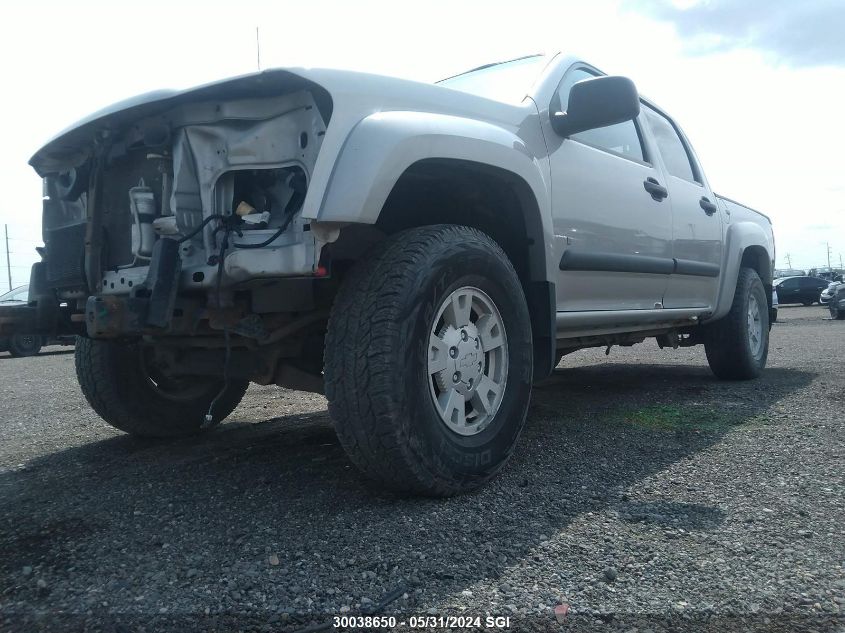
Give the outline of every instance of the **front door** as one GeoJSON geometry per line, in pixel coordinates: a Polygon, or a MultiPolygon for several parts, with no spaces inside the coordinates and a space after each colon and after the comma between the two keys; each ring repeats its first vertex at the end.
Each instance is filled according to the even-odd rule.
{"type": "Polygon", "coordinates": [[[779,304],[801,303],[802,302],[800,278],[794,277],[786,279],[777,287],[778,299],[779,304]]]}
{"type": "MultiPolygon", "coordinates": [[[[557,286],[557,311],[576,311],[652,309],[660,306],[673,266],[671,251],[672,225],[670,204],[661,191],[664,178],[658,167],[646,161],[641,134],[642,119],[578,133],[565,140],[546,127],[546,137],[549,141],[555,252],[560,270],[557,286]]],[[[578,81],[594,77],[595,73],[585,68],[576,68],[567,72],[550,107],[554,110],[567,103],[570,87],[578,81]]]]}

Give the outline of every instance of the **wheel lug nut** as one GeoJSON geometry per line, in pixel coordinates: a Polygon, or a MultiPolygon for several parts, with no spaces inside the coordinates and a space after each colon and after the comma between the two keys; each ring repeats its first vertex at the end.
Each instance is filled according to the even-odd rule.
{"type": "Polygon", "coordinates": [[[452,346],[449,351],[450,357],[455,358],[458,356],[458,348],[454,346],[452,346]]]}
{"type": "Polygon", "coordinates": [[[471,377],[468,381],[468,386],[471,387],[473,386],[473,380],[471,377]]]}
{"type": "Polygon", "coordinates": [[[461,333],[461,338],[463,341],[467,341],[468,339],[468,335],[466,331],[467,330],[462,330],[461,333]]]}
{"type": "Polygon", "coordinates": [[[455,372],[453,376],[453,382],[457,383],[458,382],[460,381],[461,376],[460,372],[455,372]]]}
{"type": "Polygon", "coordinates": [[[480,346],[479,341],[476,337],[475,342],[475,346],[477,350],[480,346]]]}

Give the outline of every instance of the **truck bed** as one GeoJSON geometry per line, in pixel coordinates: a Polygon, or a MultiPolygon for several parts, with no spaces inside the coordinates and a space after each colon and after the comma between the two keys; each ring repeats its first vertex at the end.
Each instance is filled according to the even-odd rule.
{"type": "Polygon", "coordinates": [[[756,214],[766,219],[771,225],[771,218],[765,214],[759,211],[725,196],[715,193],[716,198],[720,201],[732,212],[738,209],[756,214]]]}

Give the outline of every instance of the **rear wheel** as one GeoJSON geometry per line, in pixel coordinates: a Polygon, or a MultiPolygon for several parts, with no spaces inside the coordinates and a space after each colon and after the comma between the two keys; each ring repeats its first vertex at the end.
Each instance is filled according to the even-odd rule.
{"type": "Polygon", "coordinates": [[[201,377],[175,378],[164,375],[150,364],[147,351],[140,344],[88,339],[79,337],[76,344],[75,359],[76,371],[81,390],[94,410],[111,426],[133,435],[145,437],[177,437],[195,434],[217,424],[230,414],[241,400],[248,386],[248,381],[230,381],[222,391],[224,384],[221,379],[201,377]],[[216,398],[211,424],[205,424],[205,416],[212,402],[216,398]]]}
{"type": "Polygon", "coordinates": [[[11,355],[15,357],[24,357],[37,355],[42,347],[42,340],[40,336],[23,334],[19,334],[11,337],[9,341],[9,350],[11,355]]]}
{"type": "Polygon", "coordinates": [[[441,497],[471,490],[493,477],[509,459],[524,424],[531,388],[533,367],[531,325],[521,285],[507,256],[489,236],[474,229],[449,224],[412,229],[394,236],[366,261],[360,262],[344,282],[332,308],[325,350],[325,378],[329,409],[340,440],[353,462],[368,476],[392,489],[441,497]]]}
{"type": "Polygon", "coordinates": [[[706,326],[705,341],[705,351],[711,369],[718,378],[729,380],[743,380],[758,377],[765,365],[768,353],[769,335],[769,314],[764,287],[756,271],[749,268],[742,268],[739,274],[734,299],[729,313],[720,320],[706,326]]]}
{"type": "Polygon", "coordinates": [[[836,308],[831,305],[829,309],[830,313],[832,319],[839,320],[845,320],[845,310],[836,308]]]}

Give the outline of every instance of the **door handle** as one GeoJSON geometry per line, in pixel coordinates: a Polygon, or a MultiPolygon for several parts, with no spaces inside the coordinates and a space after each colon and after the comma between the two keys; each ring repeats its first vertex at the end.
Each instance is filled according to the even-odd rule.
{"type": "Polygon", "coordinates": [[[718,209],[716,204],[712,203],[707,197],[702,197],[700,201],[700,205],[707,215],[710,216],[714,215],[718,209]]]}
{"type": "Polygon", "coordinates": [[[652,197],[655,201],[661,201],[668,196],[668,192],[667,188],[663,186],[653,177],[648,177],[643,184],[645,189],[652,197]]]}

